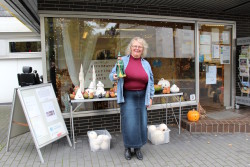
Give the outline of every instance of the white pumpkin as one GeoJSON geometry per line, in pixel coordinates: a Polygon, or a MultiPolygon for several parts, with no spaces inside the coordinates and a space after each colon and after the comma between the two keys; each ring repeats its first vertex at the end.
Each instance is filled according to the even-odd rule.
{"type": "Polygon", "coordinates": [[[162,131],[166,131],[168,128],[166,124],[163,123],[159,125],[159,129],[162,131]]]}
{"type": "Polygon", "coordinates": [[[92,141],[99,145],[103,142],[103,139],[99,137],[100,138],[96,137],[98,138],[93,140],[95,141],[92,141]]]}
{"type": "Polygon", "coordinates": [[[156,126],[155,125],[151,125],[149,126],[148,127],[148,131],[151,133],[156,130],[156,126]]]}
{"type": "Polygon", "coordinates": [[[109,142],[110,138],[108,135],[104,135],[103,138],[103,142],[109,142]]]}
{"type": "Polygon", "coordinates": [[[157,85],[161,85],[163,90],[164,87],[170,87],[170,82],[168,80],[164,80],[164,78],[161,78],[157,85]]]}
{"type": "Polygon", "coordinates": [[[101,149],[106,150],[109,148],[109,142],[103,141],[100,146],[101,149]]]}
{"type": "Polygon", "coordinates": [[[164,132],[160,130],[155,130],[157,131],[153,131],[151,137],[151,142],[154,144],[160,144],[164,143],[164,132]]]}
{"type": "Polygon", "coordinates": [[[91,145],[92,150],[95,151],[99,150],[100,149],[100,145],[93,143],[91,145]]]}
{"type": "Polygon", "coordinates": [[[103,137],[106,135],[99,135],[98,134],[97,139],[99,139],[103,141],[103,137]]]}
{"type": "Polygon", "coordinates": [[[179,92],[179,87],[178,87],[174,84],[173,84],[170,89],[171,92],[175,93],[179,92]]]}
{"type": "Polygon", "coordinates": [[[88,134],[90,141],[92,139],[96,139],[97,137],[97,133],[94,131],[90,131],[88,134]]]}

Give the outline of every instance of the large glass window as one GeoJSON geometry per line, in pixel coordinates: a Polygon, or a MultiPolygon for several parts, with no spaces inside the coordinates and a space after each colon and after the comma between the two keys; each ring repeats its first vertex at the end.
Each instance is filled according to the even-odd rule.
{"type": "MultiPolygon", "coordinates": [[[[117,56],[119,52],[125,56],[125,49],[132,38],[138,36],[144,38],[149,45],[148,53],[146,58],[149,62],[152,68],[156,85],[162,77],[169,81],[171,85],[176,84],[184,94],[183,101],[190,101],[190,94],[195,94],[195,74],[194,31],[194,23],[181,23],[153,21],[142,21],[99,19],[67,18],[45,18],[45,31],[48,81],[52,82],[61,106],[63,107],[63,98],[66,93],[72,93],[74,86],[79,85],[79,70],[82,63],[85,79],[85,88],[87,88],[92,78],[92,65],[95,66],[97,81],[104,83],[105,89],[109,89],[113,87],[113,83],[109,80],[108,76],[116,61],[117,56]]],[[[85,110],[101,109],[106,108],[112,108],[117,105],[112,105],[104,103],[101,105],[95,105],[85,106],[85,110]]],[[[165,102],[163,98],[154,98],[154,104],[159,104],[165,102]]],[[[174,98],[170,101],[174,102],[174,98]]]]}
{"type": "Polygon", "coordinates": [[[199,63],[200,71],[199,75],[200,79],[199,84],[200,82],[200,104],[208,111],[219,111],[231,106],[230,100],[231,94],[231,79],[232,45],[232,25],[204,24],[199,24],[199,37],[200,41],[199,46],[200,49],[199,54],[199,63]]]}

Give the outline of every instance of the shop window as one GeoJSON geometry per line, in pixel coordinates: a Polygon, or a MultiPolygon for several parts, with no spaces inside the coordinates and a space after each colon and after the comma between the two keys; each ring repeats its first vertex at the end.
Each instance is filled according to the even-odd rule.
{"type": "Polygon", "coordinates": [[[199,75],[200,81],[199,79],[200,86],[199,84],[200,90],[200,104],[208,111],[217,111],[224,110],[225,107],[230,107],[231,103],[230,104],[231,90],[231,79],[232,45],[232,26],[228,25],[208,24],[199,24],[199,37],[200,41],[199,46],[200,50],[199,51],[199,62],[200,70],[199,75]]]}
{"type": "MultiPolygon", "coordinates": [[[[125,55],[126,48],[132,38],[138,36],[144,38],[149,45],[148,53],[146,58],[151,65],[156,85],[161,78],[167,79],[171,84],[176,84],[184,94],[182,101],[190,101],[190,95],[195,93],[195,69],[194,36],[194,23],[188,23],[165,22],[153,21],[116,20],[106,19],[94,19],[72,18],[45,18],[45,38],[47,63],[48,79],[52,82],[61,106],[63,106],[63,97],[65,93],[71,93],[74,87],[79,85],[79,70],[82,63],[85,79],[85,88],[87,88],[92,78],[92,65],[95,65],[97,81],[104,83],[105,89],[109,89],[113,87],[113,83],[109,79],[108,75],[116,62],[118,53],[125,55]]],[[[117,103],[109,102],[109,104],[97,105],[89,104],[89,106],[85,106],[85,110],[89,110],[107,108],[115,108],[117,103]]],[[[158,104],[165,103],[164,98],[154,98],[154,104],[158,104]]],[[[175,102],[175,99],[170,99],[169,102],[175,102]]]]}
{"type": "Polygon", "coordinates": [[[28,42],[24,41],[26,42],[9,42],[10,51],[11,53],[24,52],[41,52],[41,43],[40,41],[28,42]]]}

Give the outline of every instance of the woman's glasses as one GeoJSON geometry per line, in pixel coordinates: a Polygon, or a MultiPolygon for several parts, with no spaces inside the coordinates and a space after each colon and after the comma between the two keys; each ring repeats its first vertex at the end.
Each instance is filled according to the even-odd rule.
{"type": "Polygon", "coordinates": [[[143,47],[142,46],[132,45],[133,49],[134,48],[142,49],[143,47]]]}

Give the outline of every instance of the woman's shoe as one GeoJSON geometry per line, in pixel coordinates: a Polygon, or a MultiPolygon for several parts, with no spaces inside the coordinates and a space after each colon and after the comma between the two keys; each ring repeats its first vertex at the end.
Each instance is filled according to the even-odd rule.
{"type": "Polygon", "coordinates": [[[141,149],[140,148],[136,148],[135,151],[135,152],[137,159],[142,160],[143,160],[143,154],[142,156],[141,149]]]}
{"type": "Polygon", "coordinates": [[[125,150],[124,155],[126,160],[130,160],[131,158],[131,149],[129,148],[125,148],[125,150]]]}

